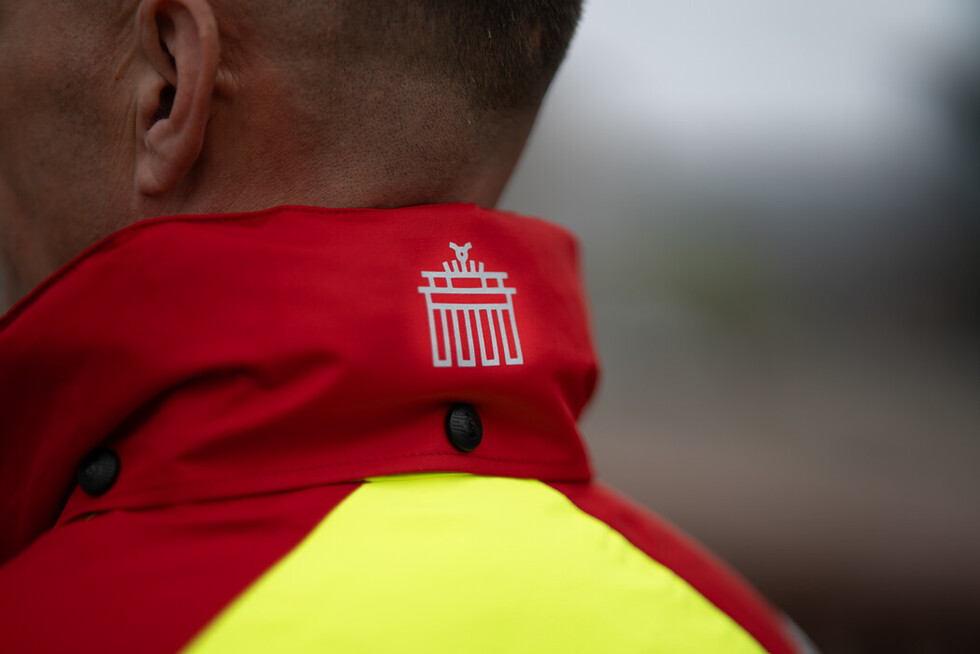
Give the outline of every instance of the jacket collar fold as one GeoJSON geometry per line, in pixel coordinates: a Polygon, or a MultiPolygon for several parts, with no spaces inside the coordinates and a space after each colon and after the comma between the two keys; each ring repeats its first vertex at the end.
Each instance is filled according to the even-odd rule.
{"type": "Polygon", "coordinates": [[[596,369],[573,236],[541,221],[468,205],[435,205],[391,210],[333,210],[287,206],[258,213],[169,217],[140,222],[109,237],[73,260],[0,319],[0,551],[2,562],[55,523],[98,511],[141,508],[273,492],[389,474],[437,470],[570,481],[589,479],[591,472],[575,423],[594,389],[596,369]],[[121,464],[117,482],[101,497],[90,497],[74,485],[76,467],[86,454],[99,445],[117,451],[121,464]],[[469,454],[456,450],[446,436],[446,412],[459,402],[473,406],[483,422],[484,441],[469,454]]]}

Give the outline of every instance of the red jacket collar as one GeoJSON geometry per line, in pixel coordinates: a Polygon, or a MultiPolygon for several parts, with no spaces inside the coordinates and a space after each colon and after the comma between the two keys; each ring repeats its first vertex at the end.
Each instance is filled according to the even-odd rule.
{"type": "Polygon", "coordinates": [[[0,561],[17,551],[55,522],[93,511],[154,506],[268,492],[403,472],[445,470],[556,480],[586,480],[591,472],[574,423],[592,393],[596,372],[572,236],[541,221],[467,205],[437,205],[390,210],[334,210],[288,207],[250,214],[171,217],[136,223],[94,246],[59,271],[0,320],[0,561]],[[108,494],[93,499],[74,486],[75,469],[86,454],[101,443],[119,452],[120,476],[108,494]],[[466,320],[458,313],[463,352],[456,352],[451,310],[443,333],[440,306],[445,303],[488,302],[502,310],[492,330],[484,323],[484,358],[475,321],[473,353],[466,346],[466,320]],[[448,442],[443,424],[448,408],[459,401],[473,405],[483,420],[484,442],[472,453],[460,453],[448,442]],[[446,285],[446,269],[457,286],[500,286],[511,290],[443,293],[426,288],[446,285]],[[519,336],[504,344],[500,331],[510,336],[508,296],[519,336]],[[498,365],[493,365],[492,338],[497,340],[498,365]]]}

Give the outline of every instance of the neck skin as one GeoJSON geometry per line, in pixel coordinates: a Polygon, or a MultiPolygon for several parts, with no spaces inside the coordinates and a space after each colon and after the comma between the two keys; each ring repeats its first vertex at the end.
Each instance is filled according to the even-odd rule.
{"type": "Polygon", "coordinates": [[[332,112],[347,118],[323,129],[323,116],[312,116],[297,103],[290,107],[290,90],[281,84],[281,76],[271,67],[258,67],[236,76],[233,85],[229,76],[217,82],[207,133],[200,156],[177,186],[165,194],[149,196],[134,192],[128,200],[105,203],[119,208],[93,222],[82,207],[79,216],[64,216],[40,229],[19,229],[6,239],[4,252],[0,252],[0,313],[5,312],[43,280],[90,245],[129,224],[148,218],[167,215],[254,211],[284,204],[327,207],[388,208],[459,201],[494,208],[517,162],[533,125],[535,110],[500,122],[490,135],[474,137],[479,117],[445,105],[445,93],[416,86],[410,94],[381,94],[370,102],[338,99],[341,106],[332,112]]]}
{"type": "Polygon", "coordinates": [[[470,109],[447,102],[445,89],[416,79],[405,85],[411,87],[369,97],[338,97],[330,115],[339,117],[325,122],[321,109],[301,100],[291,102],[292,91],[282,83],[282,74],[270,65],[239,76],[231,94],[219,87],[202,154],[189,175],[176,191],[159,198],[142,198],[141,217],[187,213],[252,211],[291,203],[332,208],[387,208],[453,202],[470,203],[489,208],[494,207],[514,169],[533,125],[536,109],[503,119],[495,117],[495,128],[487,130],[485,119],[470,109]]]}
{"type": "Polygon", "coordinates": [[[480,108],[450,73],[442,74],[412,62],[331,48],[334,41],[290,43],[290,32],[267,34],[265,21],[247,21],[234,4],[209,0],[144,0],[110,16],[84,11],[74,3],[22,3],[15,14],[4,14],[0,78],[7,92],[0,108],[0,264],[3,311],[87,247],[129,224],[156,216],[251,211],[293,203],[324,207],[389,208],[456,201],[493,208],[516,164],[537,113],[537,105],[509,112],[480,108]],[[48,56],[38,58],[27,27],[48,19],[78,26],[45,43],[48,56]]]}

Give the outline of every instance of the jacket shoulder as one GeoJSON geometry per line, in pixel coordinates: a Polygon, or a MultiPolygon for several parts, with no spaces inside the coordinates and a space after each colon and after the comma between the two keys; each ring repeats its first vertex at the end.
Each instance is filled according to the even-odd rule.
{"type": "Polygon", "coordinates": [[[673,526],[605,485],[597,483],[551,483],[551,487],[560,492],[581,510],[609,526],[649,557],[670,570],[741,627],[771,654],[803,654],[809,651],[800,645],[787,619],[772,608],[762,596],[735,572],[702,546],[673,526]]]}
{"type": "Polygon", "coordinates": [[[331,512],[299,545],[228,607],[189,648],[192,653],[333,649],[339,651],[458,651],[462,642],[467,652],[638,652],[782,654],[795,651],[780,633],[779,619],[743,583],[641,511],[592,484],[550,485],[531,479],[450,474],[427,474],[371,479],[331,512]]]}

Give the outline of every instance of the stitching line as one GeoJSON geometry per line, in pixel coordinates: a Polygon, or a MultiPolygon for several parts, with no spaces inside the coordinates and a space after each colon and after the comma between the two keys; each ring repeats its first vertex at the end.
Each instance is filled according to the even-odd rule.
{"type": "MultiPolygon", "coordinates": [[[[279,477],[295,473],[336,467],[358,465],[426,456],[440,456],[455,460],[476,460],[518,464],[526,466],[537,465],[552,467],[561,467],[579,465],[575,460],[552,461],[542,460],[465,455],[442,452],[417,452],[414,453],[349,461],[332,462],[294,468],[284,469],[250,476],[251,479],[262,479],[279,477]]],[[[209,479],[188,483],[181,483],[148,487],[124,494],[116,495],[117,498],[123,498],[144,493],[183,487],[191,488],[213,486],[232,480],[240,480],[243,476],[239,474],[234,476],[225,476],[219,479],[209,479]]]]}

